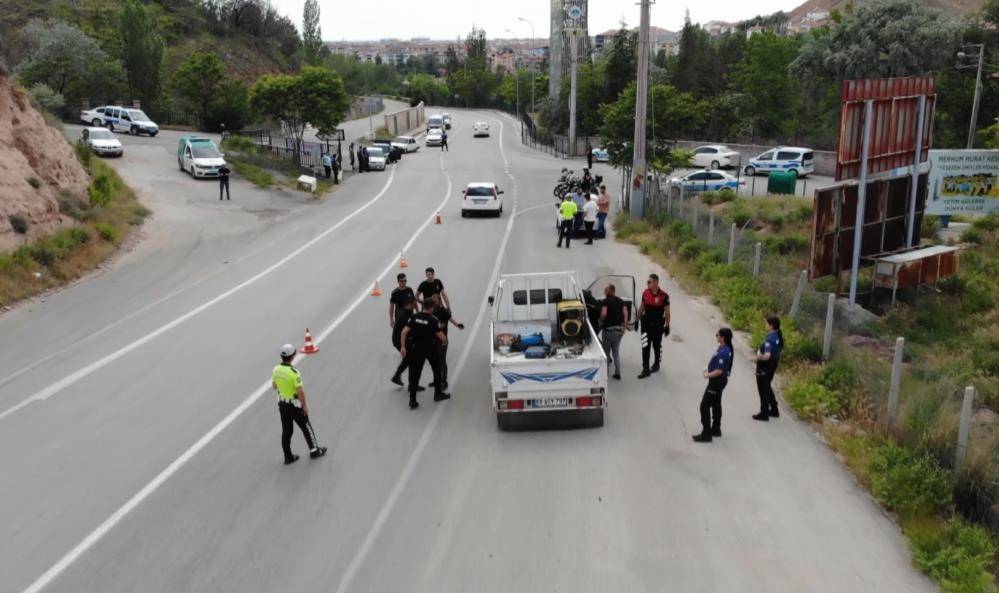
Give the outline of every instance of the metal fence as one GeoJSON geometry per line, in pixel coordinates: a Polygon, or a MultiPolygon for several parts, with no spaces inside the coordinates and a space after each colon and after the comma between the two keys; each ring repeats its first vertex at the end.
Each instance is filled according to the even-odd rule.
{"type": "MultiPolygon", "coordinates": [[[[223,131],[222,136],[223,141],[230,137],[245,137],[252,141],[260,153],[275,156],[293,162],[295,154],[295,139],[282,137],[283,145],[274,143],[270,129],[260,129],[259,130],[223,131]]],[[[302,169],[313,172],[322,167],[322,157],[326,154],[339,155],[342,151],[338,142],[312,142],[303,140],[298,144],[299,150],[299,165],[302,169]]]]}
{"type": "Polygon", "coordinates": [[[555,142],[556,138],[543,138],[533,129],[528,126],[522,126],[521,133],[522,143],[527,146],[533,149],[548,153],[559,158],[567,158],[567,150],[568,145],[565,142],[560,144],[555,142]]]}

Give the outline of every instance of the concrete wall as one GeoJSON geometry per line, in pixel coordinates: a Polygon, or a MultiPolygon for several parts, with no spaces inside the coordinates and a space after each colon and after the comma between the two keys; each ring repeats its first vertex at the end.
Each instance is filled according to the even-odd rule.
{"type": "MultiPolygon", "coordinates": [[[[826,151],[814,150],[814,156],[815,174],[825,176],[834,176],[835,172],[836,158],[836,153],[832,151],[826,151]]],[[[742,155],[742,159],[743,167],[752,158],[770,149],[775,147],[771,145],[762,145],[740,144],[725,143],[725,145],[742,155]]],[[[676,142],[678,147],[692,150],[696,147],[711,143],[702,141],[687,141],[681,140],[676,142]]]]}
{"type": "Polygon", "coordinates": [[[397,136],[421,128],[425,120],[425,108],[422,102],[419,105],[384,115],[385,126],[390,136],[397,136]]]}

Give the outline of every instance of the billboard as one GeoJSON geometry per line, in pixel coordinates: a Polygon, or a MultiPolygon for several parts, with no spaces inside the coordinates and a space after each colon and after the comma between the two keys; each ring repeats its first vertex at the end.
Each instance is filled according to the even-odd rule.
{"type": "MultiPolygon", "coordinates": [[[[814,279],[839,273],[851,269],[859,199],[859,182],[846,182],[816,190],[813,211],[813,229],[810,248],[809,278],[814,279]]],[[[874,179],[867,182],[861,228],[860,259],[870,258],[901,250],[906,247],[908,198],[911,194],[912,175],[903,177],[874,179]]],[[[928,173],[918,175],[913,235],[918,238],[927,194],[928,173]]]]}
{"type": "Polygon", "coordinates": [[[930,196],[926,209],[927,214],[943,215],[960,214],[986,214],[999,212],[999,150],[932,150],[930,154],[930,196]]]}
{"type": "Polygon", "coordinates": [[[918,144],[920,162],[926,162],[932,136],[935,97],[935,85],[933,76],[904,78],[848,80],[843,82],[841,94],[841,126],[835,175],[837,181],[860,178],[867,102],[871,103],[871,118],[867,160],[867,173],[872,174],[913,165],[918,144]],[[922,102],[922,125],[920,128],[920,106],[922,102]]]}

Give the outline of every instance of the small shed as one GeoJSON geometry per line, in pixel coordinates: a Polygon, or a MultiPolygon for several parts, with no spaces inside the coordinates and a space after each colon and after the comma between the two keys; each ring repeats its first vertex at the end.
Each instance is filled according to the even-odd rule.
{"type": "Polygon", "coordinates": [[[894,306],[896,293],[899,288],[913,287],[919,284],[933,285],[942,279],[953,276],[957,273],[959,247],[949,246],[931,246],[881,257],[873,258],[875,263],[874,284],[876,288],[892,289],[892,302],[894,306]]]}

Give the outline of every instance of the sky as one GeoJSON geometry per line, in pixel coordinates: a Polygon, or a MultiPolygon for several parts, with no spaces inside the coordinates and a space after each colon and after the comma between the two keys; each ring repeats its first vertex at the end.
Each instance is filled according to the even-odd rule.
{"type": "MultiPolygon", "coordinates": [[[[522,17],[533,22],[536,37],[547,37],[550,23],[550,0],[503,0],[496,2],[481,0],[377,0],[369,1],[319,0],[323,38],[327,41],[425,37],[436,39],[451,39],[465,36],[474,25],[485,29],[488,38],[531,37],[531,27],[517,18],[522,17]]],[[[704,23],[713,20],[737,21],[782,10],[789,11],[804,0],[720,0],[680,2],[676,0],[660,0],[651,8],[651,25],[677,31],[682,27],[685,11],[689,9],[691,21],[704,23]]],[[[589,33],[593,35],[609,29],[616,29],[623,18],[631,26],[637,26],[639,18],[638,0],[589,0],[589,33]]],[[[300,27],[304,0],[271,0],[273,6],[288,17],[300,27]]]]}

